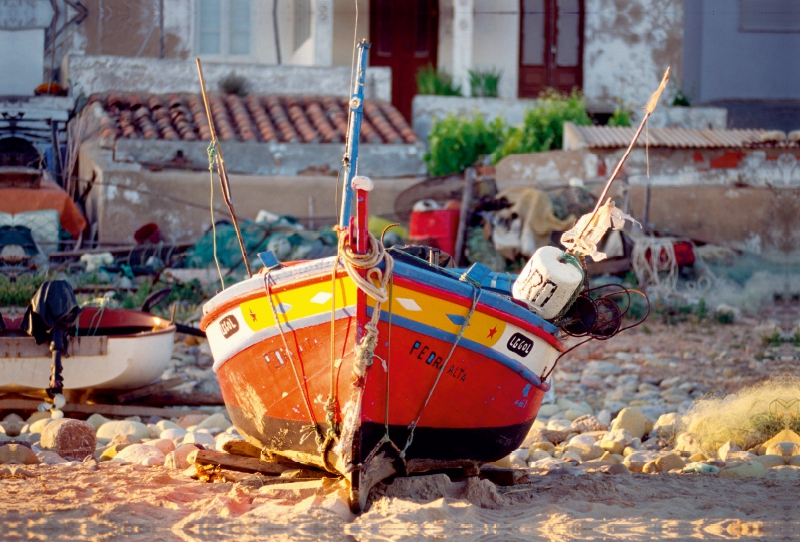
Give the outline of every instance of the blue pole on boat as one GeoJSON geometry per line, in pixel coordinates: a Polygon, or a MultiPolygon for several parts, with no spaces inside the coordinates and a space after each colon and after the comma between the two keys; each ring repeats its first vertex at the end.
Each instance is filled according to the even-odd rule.
{"type": "Polygon", "coordinates": [[[349,226],[355,190],[352,186],[352,181],[356,174],[357,170],[358,149],[363,115],[364,88],[367,54],[370,44],[363,40],[358,44],[358,63],[355,87],[349,103],[350,117],[345,160],[347,171],[347,177],[343,191],[343,195],[340,220],[340,227],[345,228],[349,226]]]}

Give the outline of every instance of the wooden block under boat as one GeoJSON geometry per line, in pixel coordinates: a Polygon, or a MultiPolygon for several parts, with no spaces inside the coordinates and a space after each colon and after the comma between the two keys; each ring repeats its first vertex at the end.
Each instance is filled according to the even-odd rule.
{"type": "Polygon", "coordinates": [[[279,475],[285,471],[305,468],[303,465],[288,463],[267,462],[257,458],[230,454],[208,450],[198,450],[190,453],[186,460],[190,463],[197,463],[203,465],[209,464],[232,470],[255,473],[255,472],[274,475],[279,475]]]}

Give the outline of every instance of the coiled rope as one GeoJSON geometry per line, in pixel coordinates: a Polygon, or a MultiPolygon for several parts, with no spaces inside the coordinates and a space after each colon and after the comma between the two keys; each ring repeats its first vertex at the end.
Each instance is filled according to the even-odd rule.
{"type": "Polygon", "coordinates": [[[377,325],[380,319],[381,305],[388,301],[389,297],[386,286],[393,272],[393,258],[386,252],[384,247],[372,234],[368,234],[366,254],[356,254],[350,246],[350,236],[346,231],[340,235],[339,244],[339,255],[343,261],[345,270],[358,289],[375,300],[375,305],[371,319],[365,326],[365,333],[360,342],[356,345],[354,354],[353,371],[359,379],[365,375],[367,367],[372,365],[378,334],[377,325]],[[384,262],[384,270],[377,267],[384,262]],[[367,270],[362,277],[361,270],[367,270]]]}

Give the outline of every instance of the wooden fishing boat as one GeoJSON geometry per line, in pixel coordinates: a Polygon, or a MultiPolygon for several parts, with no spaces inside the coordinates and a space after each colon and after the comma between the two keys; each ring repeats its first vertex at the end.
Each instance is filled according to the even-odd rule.
{"type": "Polygon", "coordinates": [[[369,487],[388,476],[441,468],[468,468],[504,457],[521,444],[533,422],[548,386],[542,378],[553,366],[563,348],[554,325],[542,319],[504,291],[486,287],[488,269],[478,264],[460,274],[400,251],[387,251],[367,230],[369,180],[355,175],[367,44],[361,42],[348,141],[348,172],[343,201],[338,257],[281,265],[268,254],[261,256],[266,265],[262,272],[221,292],[205,305],[201,327],[207,333],[222,394],[233,423],[246,439],[266,452],[340,473],[350,481],[352,508],[363,508],[369,487]]]}
{"type": "MultiPolygon", "coordinates": [[[[66,354],[63,358],[63,380],[65,390],[133,389],[149,384],[160,376],[171,358],[175,331],[175,324],[151,314],[134,310],[86,307],[82,311],[76,323],[75,331],[69,336],[66,354]]],[[[49,343],[36,344],[36,340],[20,328],[24,319],[7,317],[3,320],[5,329],[0,329],[0,392],[26,392],[47,389],[51,374],[51,352],[49,343]]]]}

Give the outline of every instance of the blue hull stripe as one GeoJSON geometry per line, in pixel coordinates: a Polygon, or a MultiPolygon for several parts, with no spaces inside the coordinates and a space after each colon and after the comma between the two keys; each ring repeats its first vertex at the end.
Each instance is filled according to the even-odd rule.
{"type": "MultiPolygon", "coordinates": [[[[421,284],[434,286],[461,296],[470,302],[473,296],[474,286],[454,278],[446,277],[436,273],[428,271],[423,268],[410,265],[396,260],[394,264],[394,274],[421,284]]],[[[547,332],[552,335],[556,333],[558,329],[555,325],[543,319],[534,313],[518,305],[512,301],[495,293],[485,291],[480,299],[480,303],[493,308],[520,319],[547,332]]]]}

